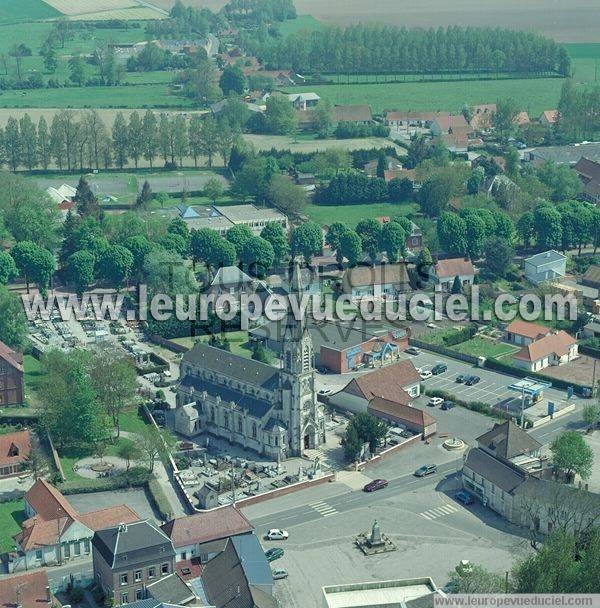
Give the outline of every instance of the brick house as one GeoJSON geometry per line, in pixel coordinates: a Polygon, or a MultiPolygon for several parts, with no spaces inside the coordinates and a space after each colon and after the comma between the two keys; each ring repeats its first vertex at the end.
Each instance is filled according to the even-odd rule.
{"type": "Polygon", "coordinates": [[[0,341],[0,408],[8,406],[15,406],[24,403],[24,378],[23,355],[11,349],[7,345],[0,341]]]}
{"type": "Polygon", "coordinates": [[[29,430],[24,430],[4,435],[0,435],[0,478],[8,477],[20,474],[26,469],[26,465],[31,449],[31,439],[29,430]]]}
{"type": "Polygon", "coordinates": [[[147,588],[161,579],[172,575],[175,571],[175,551],[170,538],[158,527],[149,521],[139,521],[129,524],[124,524],[97,531],[92,538],[92,551],[94,578],[108,598],[112,598],[117,606],[146,598],[148,595],[147,588]]]}
{"type": "Polygon", "coordinates": [[[426,412],[418,408],[408,405],[387,400],[379,397],[375,397],[369,403],[367,411],[377,417],[394,426],[400,425],[416,434],[419,434],[424,439],[436,433],[437,427],[436,420],[426,412]]]}
{"type": "Polygon", "coordinates": [[[505,330],[505,340],[510,343],[519,346],[524,346],[530,344],[535,341],[545,337],[551,333],[551,329],[547,327],[532,323],[520,320],[515,320],[508,325],[505,330]]]}
{"type": "Polygon", "coordinates": [[[344,274],[342,281],[342,288],[344,293],[350,295],[354,300],[364,296],[378,298],[395,297],[399,294],[409,291],[410,287],[406,264],[402,263],[395,264],[383,264],[372,267],[368,266],[359,266],[347,269],[344,274]]]}

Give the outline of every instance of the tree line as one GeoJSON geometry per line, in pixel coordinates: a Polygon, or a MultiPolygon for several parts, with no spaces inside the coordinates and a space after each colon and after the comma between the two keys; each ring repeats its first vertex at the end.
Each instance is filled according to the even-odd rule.
{"type": "Polygon", "coordinates": [[[302,31],[278,40],[255,44],[252,50],[273,69],[292,69],[301,73],[377,73],[381,74],[458,72],[521,73],[526,74],[557,73],[566,76],[570,75],[570,60],[565,49],[553,40],[533,33],[494,28],[483,28],[452,26],[447,28],[411,29],[386,25],[359,24],[347,27],[329,27],[310,32],[302,31]]]}
{"type": "Polygon", "coordinates": [[[137,167],[142,159],[152,167],[160,160],[164,166],[172,168],[183,165],[185,158],[192,157],[196,167],[204,156],[210,167],[218,155],[226,165],[237,135],[226,122],[217,122],[211,115],[204,117],[193,113],[189,118],[182,114],[171,115],[164,113],[158,115],[149,109],[141,116],[136,110],[127,117],[121,112],[117,113],[110,129],[96,110],[78,111],[61,110],[54,115],[49,125],[43,114],[36,125],[27,113],[19,119],[9,116],[4,129],[0,129],[0,165],[5,165],[11,170],[25,169],[29,171],[39,168],[45,171],[53,164],[62,170],[108,169],[114,167],[121,169],[130,163],[137,167]]]}

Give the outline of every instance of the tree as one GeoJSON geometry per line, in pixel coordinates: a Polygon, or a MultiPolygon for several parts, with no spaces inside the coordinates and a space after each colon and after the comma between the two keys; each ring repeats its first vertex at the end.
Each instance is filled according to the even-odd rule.
{"type": "Polygon", "coordinates": [[[363,243],[359,234],[354,230],[346,228],[339,240],[339,246],[336,253],[336,257],[338,264],[342,263],[345,257],[348,261],[348,265],[352,267],[356,266],[362,257],[363,247],[363,243]]]}
{"type": "Polygon", "coordinates": [[[294,229],[292,233],[291,244],[291,250],[292,256],[302,255],[307,265],[311,262],[313,256],[321,253],[323,245],[323,236],[321,228],[316,222],[309,221],[302,224],[294,229]]]}
{"type": "Polygon", "coordinates": [[[223,93],[226,97],[233,93],[233,94],[242,95],[247,86],[246,78],[241,68],[235,65],[231,65],[224,68],[219,80],[219,85],[223,93]]]}
{"type": "Polygon", "coordinates": [[[389,181],[388,186],[388,194],[391,202],[402,202],[411,200],[413,195],[413,182],[407,178],[400,178],[396,177],[389,181]]]}
{"type": "Polygon", "coordinates": [[[313,117],[319,136],[324,137],[328,137],[333,123],[334,113],[333,104],[327,99],[321,99],[313,111],[313,117]]]}
{"type": "Polygon", "coordinates": [[[85,65],[83,60],[81,56],[77,55],[70,58],[68,63],[69,67],[69,78],[74,85],[81,86],[85,83],[85,65]]]}
{"type": "Polygon", "coordinates": [[[290,180],[282,175],[274,175],[268,187],[267,195],[267,199],[270,204],[285,214],[298,215],[303,212],[308,204],[308,196],[302,187],[296,185],[290,180]]]}
{"type": "Polygon", "coordinates": [[[8,252],[0,251],[0,286],[6,285],[9,281],[18,276],[18,271],[15,263],[13,258],[8,252]]]}
{"type": "Polygon", "coordinates": [[[173,123],[171,135],[172,141],[172,153],[171,151],[172,158],[177,158],[179,162],[179,166],[183,166],[183,160],[188,153],[189,145],[188,132],[186,118],[181,114],[177,114],[173,123]]]}
{"type": "MultiPolygon", "coordinates": [[[[339,222],[334,222],[330,225],[325,237],[325,243],[329,246],[331,250],[336,251],[340,248],[340,240],[342,236],[349,228],[343,223],[339,222]]],[[[338,258],[338,263],[341,263],[341,259],[338,258]]]]}
{"type": "Polygon", "coordinates": [[[272,245],[264,239],[258,236],[253,236],[244,242],[240,255],[240,259],[254,275],[261,277],[265,276],[266,272],[272,267],[275,259],[275,254],[272,245]]]}
{"type": "Polygon", "coordinates": [[[590,428],[594,428],[600,424],[600,403],[596,403],[594,404],[588,404],[584,406],[583,413],[583,420],[590,428]]]}
{"type": "Polygon", "coordinates": [[[123,244],[132,254],[133,258],[133,263],[131,275],[133,277],[140,277],[146,255],[154,248],[153,244],[149,241],[147,237],[140,235],[127,238],[123,244]]]}
{"type": "Polygon", "coordinates": [[[35,166],[36,167],[38,163],[37,150],[37,135],[35,125],[28,114],[25,114],[19,121],[20,138],[22,158],[23,163],[31,172],[35,166]]]}
{"type": "Polygon", "coordinates": [[[39,163],[45,172],[47,170],[50,163],[50,141],[47,123],[43,115],[42,115],[38,121],[37,132],[37,147],[39,163]]]}
{"type": "Polygon", "coordinates": [[[128,153],[131,158],[133,158],[136,169],[138,168],[138,163],[144,152],[144,125],[137,111],[134,111],[129,117],[129,122],[126,135],[127,135],[128,153]]]}
{"type": "Polygon", "coordinates": [[[152,200],[154,195],[149,183],[146,179],[143,184],[142,189],[138,195],[135,205],[138,208],[144,209],[152,200]]]}
{"type": "Polygon", "coordinates": [[[148,161],[151,169],[153,166],[153,162],[158,153],[159,142],[158,141],[158,123],[156,116],[152,110],[147,110],[142,121],[142,151],[144,159],[148,161]]]}
{"type": "Polygon", "coordinates": [[[467,242],[467,227],[464,219],[455,213],[451,212],[443,212],[440,217],[437,224],[437,231],[439,242],[443,244],[445,250],[451,255],[462,256],[466,254],[468,245],[467,242]]]}
{"type": "Polygon", "coordinates": [[[454,277],[453,283],[451,289],[451,293],[456,295],[457,294],[461,294],[463,293],[463,289],[462,284],[460,278],[458,275],[454,277]]]}
{"type": "Polygon", "coordinates": [[[68,272],[70,279],[75,285],[77,295],[81,297],[90,284],[94,281],[95,259],[90,252],[83,250],[72,254],[68,259],[67,264],[68,272]]]}
{"type": "Polygon", "coordinates": [[[132,441],[124,441],[120,443],[117,454],[121,458],[126,461],[126,471],[129,471],[130,467],[132,461],[136,461],[141,459],[143,453],[141,449],[137,444],[132,441]]]}
{"type": "Polygon", "coordinates": [[[269,132],[278,135],[289,135],[293,133],[297,126],[297,116],[293,107],[286,96],[282,95],[271,95],[266,102],[265,121],[269,132]]]}
{"type": "Polygon", "coordinates": [[[515,100],[511,98],[504,99],[498,100],[496,106],[496,111],[492,116],[492,124],[500,133],[505,134],[515,129],[515,120],[520,110],[519,106],[515,100]]]}
{"type": "Polygon", "coordinates": [[[128,249],[121,245],[111,245],[101,253],[98,263],[98,271],[99,275],[113,285],[118,288],[122,287],[123,282],[129,279],[133,266],[133,255],[128,249]]]}
{"type": "Polygon", "coordinates": [[[36,442],[32,442],[29,453],[25,460],[25,470],[30,471],[35,481],[36,480],[44,476],[50,467],[47,458],[46,458],[36,442]]]}
{"type": "Polygon", "coordinates": [[[52,48],[48,48],[48,50],[44,53],[43,58],[43,62],[44,68],[48,73],[53,74],[56,72],[58,65],[58,59],[56,51],[52,48]]]}
{"type": "Polygon", "coordinates": [[[347,427],[344,445],[346,450],[346,440],[351,439],[354,444],[354,434],[355,432],[362,448],[362,443],[369,443],[370,452],[374,454],[380,446],[387,433],[387,425],[381,420],[369,413],[361,412],[353,417],[347,427]]]}
{"type": "Polygon", "coordinates": [[[51,252],[44,248],[37,245],[30,241],[22,241],[14,246],[11,252],[16,265],[20,272],[25,277],[28,294],[30,282],[37,283],[42,297],[47,296],[47,290],[55,270],[55,259],[51,252]]]}
{"type": "Polygon", "coordinates": [[[122,169],[127,162],[129,147],[129,137],[127,124],[122,112],[117,112],[113,123],[112,132],[112,138],[113,150],[115,162],[118,168],[122,169]]]}
{"type": "Polygon", "coordinates": [[[21,138],[19,128],[19,124],[17,120],[11,116],[8,117],[4,131],[3,138],[4,155],[6,158],[7,163],[13,172],[17,170],[21,162],[22,151],[21,148],[21,138]]]}
{"type": "Polygon", "coordinates": [[[421,208],[424,214],[430,217],[437,217],[445,210],[452,194],[452,190],[449,184],[449,180],[445,177],[434,175],[426,179],[423,184],[419,195],[421,208]]]}
{"type": "Polygon", "coordinates": [[[138,435],[139,441],[138,446],[147,459],[150,472],[153,472],[156,459],[166,452],[165,442],[172,444],[171,436],[168,431],[159,429],[154,425],[145,425],[138,435]]]}
{"type": "Polygon", "coordinates": [[[484,253],[486,261],[486,267],[495,277],[505,277],[512,265],[515,253],[513,247],[505,240],[499,237],[492,237],[485,242],[484,253]]]}
{"type": "Polygon", "coordinates": [[[206,261],[208,267],[213,269],[216,268],[230,266],[234,265],[238,256],[234,245],[227,240],[219,238],[219,240],[211,250],[206,261]]]}
{"type": "Polygon", "coordinates": [[[97,198],[92,191],[88,181],[83,176],[79,179],[74,200],[76,202],[78,214],[83,218],[91,217],[98,218],[101,216],[101,209],[97,198]]]}
{"type": "Polygon", "coordinates": [[[589,478],[591,474],[593,462],[593,451],[585,441],[582,435],[576,431],[566,431],[554,439],[550,447],[553,458],[553,463],[556,468],[564,473],[568,481],[576,474],[585,480],[589,478]]]}
{"type": "Polygon", "coordinates": [[[226,239],[234,245],[237,256],[240,257],[245,244],[254,236],[251,228],[245,224],[236,224],[226,232],[226,239]]]}
{"type": "Polygon", "coordinates": [[[359,222],[356,227],[356,232],[360,235],[362,242],[363,250],[370,258],[372,263],[374,263],[380,250],[380,246],[382,230],[382,226],[379,221],[373,218],[366,218],[359,222]]]}
{"type": "Polygon", "coordinates": [[[219,147],[219,129],[217,123],[213,117],[210,115],[205,118],[202,121],[198,137],[198,154],[202,154],[206,156],[208,160],[208,167],[212,167],[214,155],[218,153],[219,147]]]}
{"type": "Polygon", "coordinates": [[[205,185],[203,191],[204,196],[208,197],[212,201],[214,205],[219,197],[223,196],[224,191],[224,187],[222,182],[218,178],[214,177],[208,180],[205,185]]]}
{"type": "Polygon", "coordinates": [[[507,592],[505,581],[503,577],[496,573],[488,571],[478,564],[470,564],[469,568],[463,569],[457,568],[450,576],[450,583],[453,589],[454,593],[469,594],[498,594],[507,592]]]}
{"type": "Polygon", "coordinates": [[[290,254],[290,248],[287,235],[281,223],[277,222],[270,222],[265,225],[260,234],[262,238],[271,244],[274,252],[274,262],[276,265],[280,265],[286,262],[290,254]]]}
{"type": "Polygon", "coordinates": [[[569,165],[560,165],[552,161],[548,160],[537,168],[536,174],[540,181],[550,189],[551,193],[551,199],[558,202],[577,198],[582,188],[582,184],[577,173],[570,168],[569,165]]]}
{"type": "Polygon", "coordinates": [[[25,343],[28,330],[27,321],[20,298],[15,294],[11,293],[5,286],[0,285],[0,341],[4,343],[11,348],[17,349],[22,347],[25,343]]]}
{"type": "Polygon", "coordinates": [[[548,204],[538,205],[533,214],[533,224],[537,242],[540,247],[547,248],[554,248],[560,247],[562,239],[562,218],[560,212],[554,207],[548,204]]]}
{"type": "Polygon", "coordinates": [[[482,255],[485,242],[488,230],[487,229],[486,224],[480,213],[473,211],[464,215],[465,226],[466,230],[467,252],[471,258],[476,259],[482,255]]]}
{"type": "Polygon", "coordinates": [[[94,351],[88,369],[99,403],[110,417],[116,432],[116,436],[120,437],[120,417],[123,411],[134,402],[137,394],[137,373],[133,359],[119,348],[107,346],[94,351]]]}
{"type": "Polygon", "coordinates": [[[516,230],[526,250],[529,248],[531,241],[534,235],[534,216],[532,212],[528,211],[523,214],[519,219],[516,225],[516,230]]]}
{"type": "Polygon", "coordinates": [[[385,224],[381,230],[380,239],[380,249],[386,251],[389,262],[395,262],[406,256],[406,240],[407,236],[403,227],[397,222],[389,222],[385,224]]]}
{"type": "Polygon", "coordinates": [[[430,270],[433,265],[433,259],[429,250],[427,247],[423,247],[419,253],[417,257],[416,265],[416,269],[420,277],[425,280],[429,279],[430,270]]]}
{"type": "Polygon", "coordinates": [[[201,229],[191,231],[190,248],[193,262],[203,261],[206,263],[209,258],[213,249],[218,246],[219,241],[222,240],[218,232],[210,228],[199,228],[201,229]]]}

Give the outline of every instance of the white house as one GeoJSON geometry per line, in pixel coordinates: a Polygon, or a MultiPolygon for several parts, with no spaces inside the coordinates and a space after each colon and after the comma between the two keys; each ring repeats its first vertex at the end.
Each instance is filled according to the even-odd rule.
{"type": "Polygon", "coordinates": [[[566,272],[566,256],[554,250],[550,250],[535,255],[524,260],[524,273],[526,278],[533,284],[538,285],[544,282],[554,280],[565,276],[566,272]]]}
{"type": "Polygon", "coordinates": [[[320,99],[320,96],[313,92],[308,92],[304,93],[289,94],[288,97],[289,101],[291,102],[295,109],[304,111],[315,107],[318,103],[320,99]]]}
{"type": "Polygon", "coordinates": [[[450,291],[454,283],[456,277],[458,277],[463,288],[473,284],[475,275],[475,270],[470,259],[466,258],[452,258],[454,259],[439,260],[435,265],[431,267],[430,274],[430,280],[435,284],[441,285],[442,289],[446,291],[450,291]]]}
{"type": "Polygon", "coordinates": [[[522,347],[513,357],[515,365],[526,369],[533,372],[539,371],[550,366],[562,365],[578,357],[578,347],[577,340],[564,331],[559,331],[550,334],[540,339],[534,341],[522,347]]]}
{"type": "Polygon", "coordinates": [[[553,331],[550,328],[533,323],[520,320],[515,320],[508,325],[505,329],[505,340],[510,343],[520,346],[525,346],[548,335],[553,331]]]}
{"type": "Polygon", "coordinates": [[[395,264],[383,264],[372,267],[368,266],[360,266],[346,270],[342,281],[342,285],[344,293],[351,295],[354,300],[364,297],[384,298],[389,297],[394,297],[409,290],[409,280],[406,266],[403,262],[395,264]]]}

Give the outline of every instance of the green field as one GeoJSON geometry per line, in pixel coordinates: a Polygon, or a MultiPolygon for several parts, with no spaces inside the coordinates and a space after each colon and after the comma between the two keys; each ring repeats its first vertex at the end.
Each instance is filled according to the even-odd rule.
{"type": "Polygon", "coordinates": [[[291,34],[294,34],[300,31],[313,31],[322,29],[325,25],[311,15],[300,15],[295,19],[286,21],[280,24],[278,28],[281,35],[285,37],[291,34]]]}
{"type": "Polygon", "coordinates": [[[45,107],[56,108],[143,108],[147,107],[160,108],[191,108],[195,105],[193,101],[182,96],[172,94],[165,85],[149,84],[140,86],[128,85],[113,87],[69,87],[58,89],[48,89],[4,91],[0,94],[0,108],[16,107],[21,108],[41,108],[45,107]]]}
{"type": "Polygon", "coordinates": [[[322,225],[328,225],[334,222],[339,221],[343,222],[353,228],[361,219],[385,216],[409,215],[416,210],[416,205],[412,204],[374,203],[366,204],[331,205],[325,206],[310,204],[307,208],[305,212],[310,219],[322,225]]]}
{"type": "Polygon", "coordinates": [[[12,537],[20,531],[20,525],[26,518],[22,500],[13,500],[4,503],[0,503],[0,553],[4,553],[13,550],[14,546],[14,542],[12,537]]]}
{"type": "Polygon", "coordinates": [[[15,21],[44,19],[60,17],[61,13],[41,0],[0,0],[0,21],[15,21]]]}
{"type": "Polygon", "coordinates": [[[460,344],[451,347],[453,351],[474,356],[482,356],[488,358],[498,358],[518,351],[519,349],[511,345],[500,342],[496,342],[477,336],[469,340],[460,344]]]}

